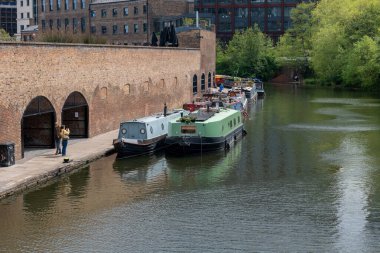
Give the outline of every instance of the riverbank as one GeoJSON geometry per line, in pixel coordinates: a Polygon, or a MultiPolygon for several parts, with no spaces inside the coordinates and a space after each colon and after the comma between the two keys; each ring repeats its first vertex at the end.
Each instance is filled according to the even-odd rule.
{"type": "Polygon", "coordinates": [[[118,130],[113,130],[113,131],[90,138],[77,141],[69,141],[67,153],[70,159],[70,163],[63,163],[63,157],[60,155],[55,155],[55,149],[49,149],[25,160],[16,161],[15,165],[8,167],[0,167],[0,199],[2,199],[12,195],[18,193],[45,183],[52,179],[81,167],[101,157],[113,152],[112,140],[117,137],[118,130]]]}

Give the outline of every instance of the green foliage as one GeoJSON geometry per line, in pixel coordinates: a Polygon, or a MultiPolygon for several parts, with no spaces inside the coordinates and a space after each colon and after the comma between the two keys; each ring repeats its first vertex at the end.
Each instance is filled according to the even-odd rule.
{"type": "Polygon", "coordinates": [[[258,77],[266,80],[272,77],[277,69],[277,66],[274,60],[272,41],[261,32],[257,25],[253,28],[249,28],[241,33],[236,33],[228,45],[224,46],[219,43],[217,47],[217,73],[220,73],[233,76],[250,77],[258,77]]]}
{"type": "Polygon", "coordinates": [[[341,84],[352,87],[362,87],[374,89],[379,89],[380,82],[379,67],[379,56],[380,46],[379,42],[380,32],[380,1],[376,0],[321,0],[313,12],[313,34],[311,42],[312,48],[312,66],[318,78],[328,83],[334,84],[341,84]]]}
{"type": "Polygon", "coordinates": [[[360,88],[380,89],[380,0],[321,0],[314,4],[300,4],[291,12],[292,26],[281,38],[276,48],[277,62],[281,65],[303,70],[311,68],[317,78],[314,82],[330,85],[341,85],[360,88]]]}
{"type": "Polygon", "coordinates": [[[299,72],[305,73],[308,70],[309,64],[308,60],[310,56],[311,52],[311,45],[312,23],[312,11],[315,7],[315,3],[301,3],[295,8],[291,11],[291,15],[292,25],[280,39],[279,43],[276,47],[276,53],[275,53],[277,62],[282,66],[291,67],[295,69],[299,72]]]}
{"type": "Polygon", "coordinates": [[[14,41],[15,39],[8,34],[4,29],[0,28],[0,41],[14,41]]]}
{"type": "Polygon", "coordinates": [[[185,123],[188,124],[192,122],[195,122],[196,118],[196,117],[191,116],[187,115],[189,116],[184,116],[177,120],[177,122],[185,123]]]}

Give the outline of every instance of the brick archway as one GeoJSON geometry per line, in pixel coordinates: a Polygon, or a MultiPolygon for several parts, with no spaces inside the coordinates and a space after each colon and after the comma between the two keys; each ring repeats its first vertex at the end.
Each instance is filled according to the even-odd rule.
{"type": "Polygon", "coordinates": [[[88,104],[84,96],[80,92],[74,91],[67,98],[64,104],[62,111],[62,125],[64,125],[70,129],[70,136],[76,138],[88,138],[89,114],[88,104]]]}
{"type": "Polygon", "coordinates": [[[54,148],[54,123],[56,118],[56,114],[51,102],[47,98],[43,96],[37,96],[29,103],[24,112],[21,123],[21,129],[22,157],[24,154],[24,148],[54,148]]]}

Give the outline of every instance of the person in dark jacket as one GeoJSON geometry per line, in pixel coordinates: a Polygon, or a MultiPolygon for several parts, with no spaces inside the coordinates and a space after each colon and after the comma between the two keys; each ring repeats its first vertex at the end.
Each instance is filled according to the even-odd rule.
{"type": "Polygon", "coordinates": [[[158,39],[155,33],[156,32],[153,32],[152,37],[152,41],[151,46],[158,46],[157,41],[158,43],[158,39]]]}
{"type": "Polygon", "coordinates": [[[55,155],[60,154],[61,154],[61,138],[60,131],[61,129],[58,123],[59,122],[55,122],[54,135],[55,144],[56,148],[56,152],[55,155]]]}

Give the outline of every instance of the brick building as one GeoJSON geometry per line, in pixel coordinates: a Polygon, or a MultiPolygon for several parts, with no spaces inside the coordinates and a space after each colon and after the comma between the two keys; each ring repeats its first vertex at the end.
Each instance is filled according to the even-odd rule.
{"type": "Polygon", "coordinates": [[[216,30],[217,37],[223,40],[229,40],[236,31],[242,30],[257,24],[262,31],[270,36],[275,40],[277,40],[291,24],[290,15],[291,10],[296,7],[296,5],[302,2],[315,2],[315,0],[195,0],[195,10],[197,10],[201,13],[205,13],[213,15],[215,20],[216,30]]]}
{"type": "Polygon", "coordinates": [[[193,13],[195,3],[191,0],[102,0],[95,0],[91,2],[87,0],[41,0],[41,5],[39,8],[39,31],[43,33],[58,32],[72,33],[78,35],[87,35],[106,39],[107,43],[129,45],[127,44],[140,45],[148,42],[152,33],[161,31],[164,26],[170,23],[175,23],[181,16],[193,13]]]}
{"type": "Polygon", "coordinates": [[[0,42],[0,61],[3,65],[0,70],[0,143],[15,142],[16,159],[22,158],[24,150],[35,147],[50,148],[54,147],[53,130],[55,121],[70,126],[71,137],[80,138],[91,137],[118,128],[121,121],[127,120],[162,111],[165,101],[169,109],[182,107],[183,103],[190,101],[213,85],[212,77],[215,73],[215,33],[207,30],[193,29],[178,34],[180,40],[192,38],[191,48],[155,47],[108,45],[61,44],[41,43],[12,43],[0,42]]]}

